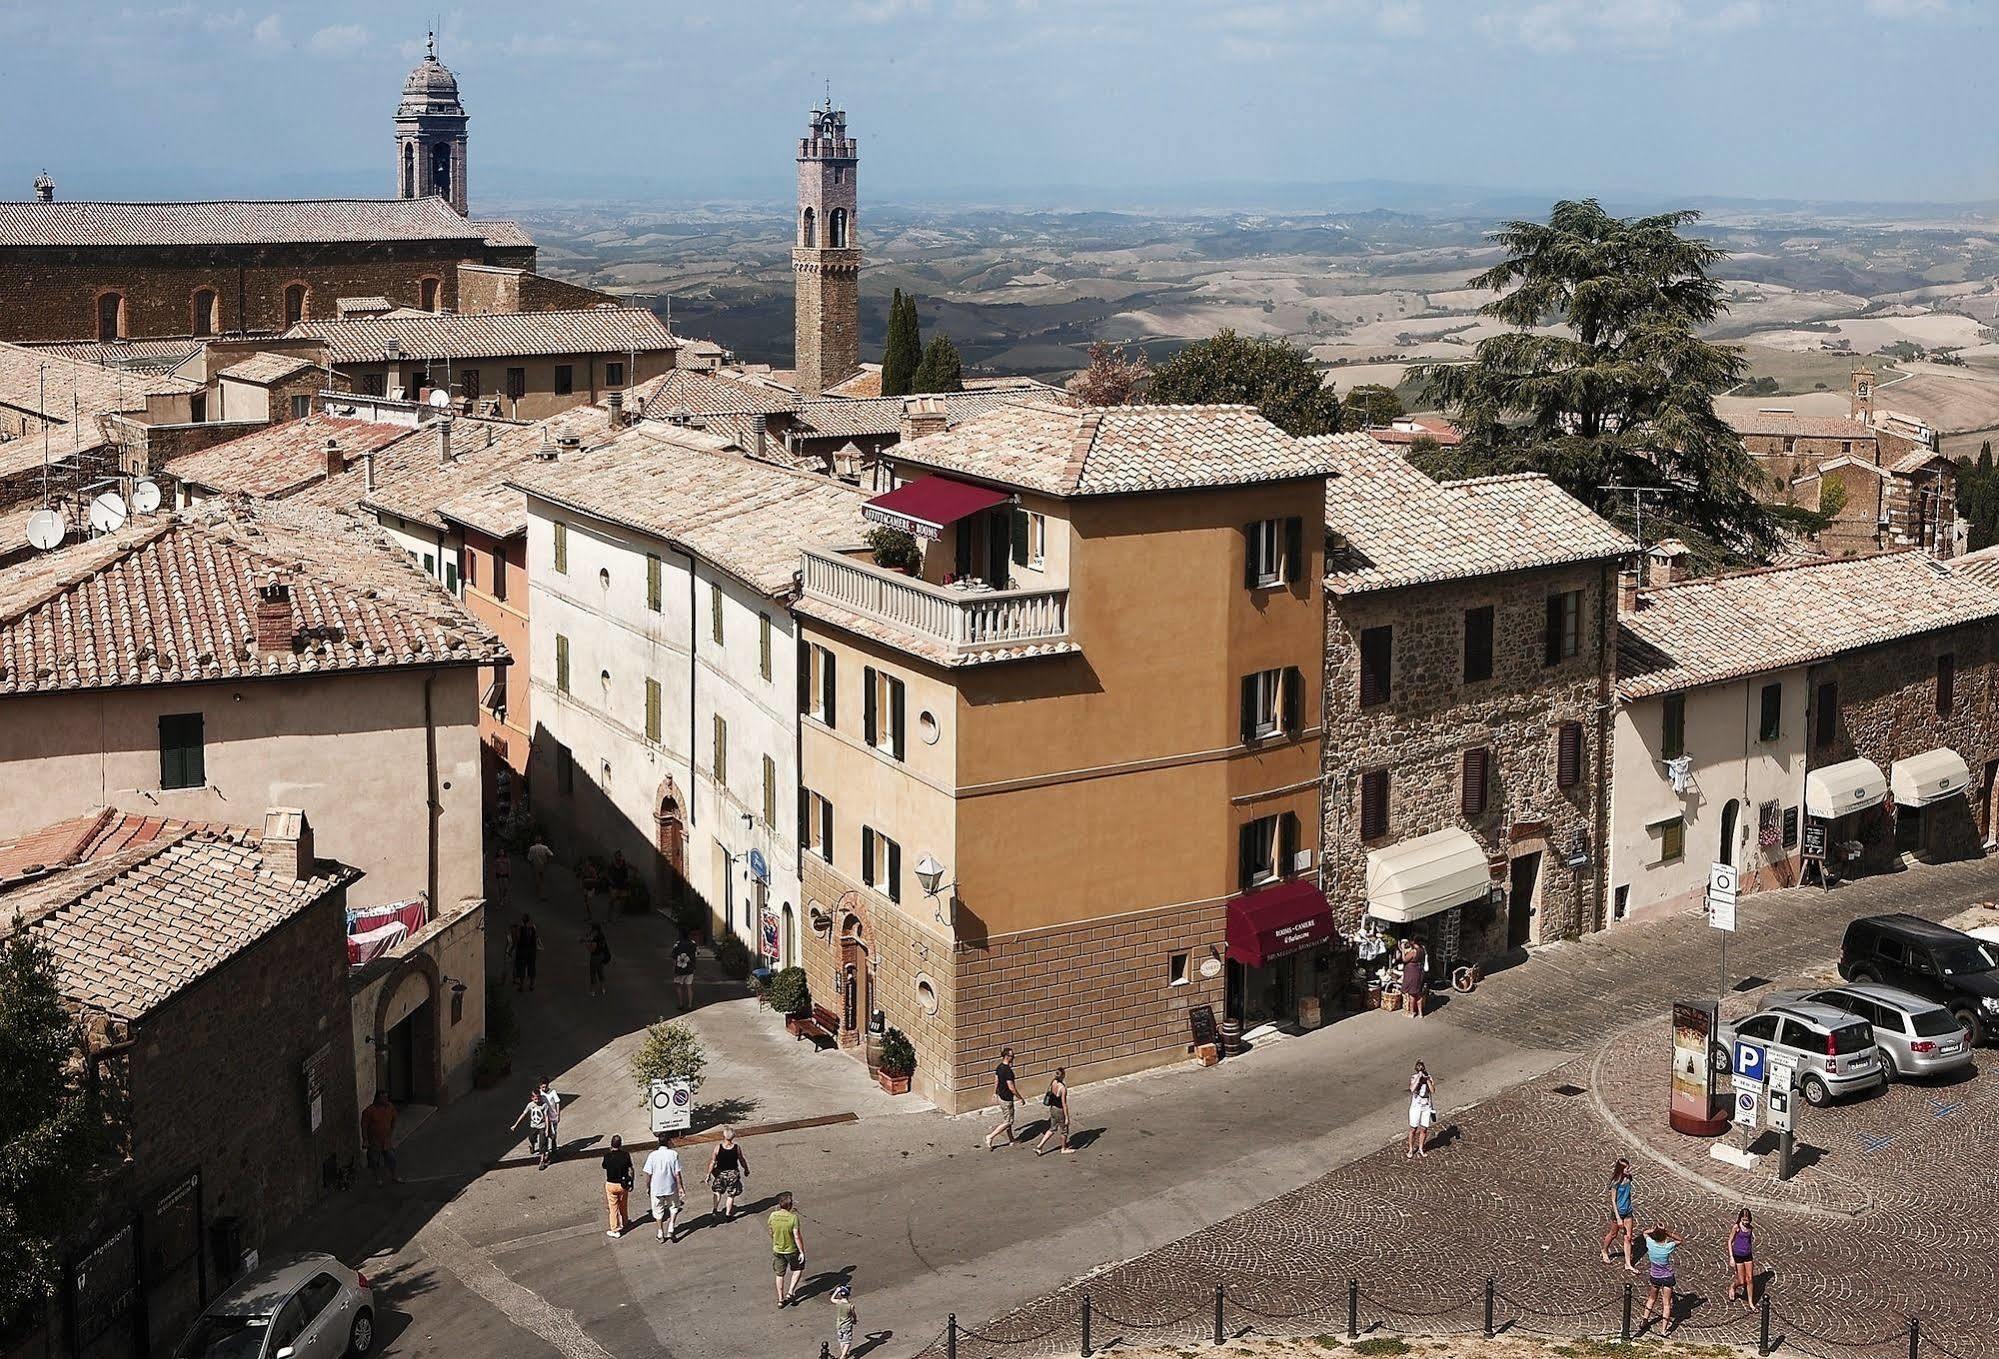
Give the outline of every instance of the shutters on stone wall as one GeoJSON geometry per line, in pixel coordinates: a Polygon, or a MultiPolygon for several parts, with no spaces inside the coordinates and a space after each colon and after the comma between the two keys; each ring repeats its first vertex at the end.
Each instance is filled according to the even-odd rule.
{"type": "Polygon", "coordinates": [[[1559,723],[1557,734],[1557,787],[1567,789],[1575,786],[1580,779],[1583,747],[1583,726],[1581,722],[1572,720],[1559,723]]]}
{"type": "Polygon", "coordinates": [[[1363,840],[1377,839],[1387,834],[1389,821],[1388,805],[1389,783],[1389,770],[1382,768],[1363,772],[1360,778],[1360,833],[1363,840]]]}
{"type": "Polygon", "coordinates": [[[1465,816],[1480,816],[1486,811],[1488,796],[1488,777],[1490,752],[1483,747],[1463,752],[1461,783],[1461,810],[1465,816]]]}

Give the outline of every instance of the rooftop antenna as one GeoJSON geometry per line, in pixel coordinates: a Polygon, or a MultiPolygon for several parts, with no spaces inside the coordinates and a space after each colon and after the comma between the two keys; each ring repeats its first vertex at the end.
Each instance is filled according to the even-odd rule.
{"type": "Polygon", "coordinates": [[[1611,483],[1600,485],[1597,489],[1618,494],[1630,493],[1633,498],[1635,525],[1635,533],[1641,557],[1645,550],[1644,525],[1643,519],[1645,499],[1648,495],[1668,495],[1681,493],[1681,487],[1611,483]]]}

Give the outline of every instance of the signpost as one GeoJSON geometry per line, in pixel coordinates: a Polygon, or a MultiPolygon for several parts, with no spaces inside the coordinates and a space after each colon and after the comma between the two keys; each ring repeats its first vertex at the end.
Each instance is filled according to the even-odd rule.
{"type": "Polygon", "coordinates": [[[1711,864],[1706,899],[1710,926],[1725,932],[1733,932],[1736,927],[1736,910],[1739,880],[1738,871],[1733,865],[1718,862],[1711,864]]]}
{"type": "Polygon", "coordinates": [[[1740,1089],[1735,1092],[1734,1122],[1745,1130],[1745,1136],[1758,1126],[1760,1094],[1753,1089],[1740,1089]]]}
{"type": "Polygon", "coordinates": [[[1778,1177],[1780,1181],[1788,1180],[1793,1172],[1794,1136],[1793,1098],[1796,1067],[1795,1057],[1781,1052],[1770,1054],[1767,1066],[1769,1125],[1779,1136],[1778,1157],[1778,1177]]]}
{"type": "Polygon", "coordinates": [[[692,1093],[689,1082],[682,1078],[650,1081],[648,1100],[651,1130],[655,1135],[686,1130],[691,1127],[692,1093]]]}

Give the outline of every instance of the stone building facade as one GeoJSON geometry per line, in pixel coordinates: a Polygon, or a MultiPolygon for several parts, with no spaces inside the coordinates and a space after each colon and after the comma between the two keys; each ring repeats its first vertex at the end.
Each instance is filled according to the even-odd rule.
{"type": "Polygon", "coordinates": [[[797,162],[797,217],[793,263],[795,278],[795,367],[798,392],[813,398],[859,371],[858,281],[861,264],[857,223],[858,141],[847,135],[844,111],[833,109],[829,103],[812,112],[809,134],[799,142],[797,162]]]}

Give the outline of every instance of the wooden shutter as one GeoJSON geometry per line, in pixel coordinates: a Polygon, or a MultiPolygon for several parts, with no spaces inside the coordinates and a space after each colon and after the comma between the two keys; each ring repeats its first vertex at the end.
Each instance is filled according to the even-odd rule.
{"type": "Polygon", "coordinates": [[[802,786],[798,789],[797,806],[797,843],[801,852],[808,850],[811,844],[811,793],[802,786]]]}
{"type": "Polygon", "coordinates": [[[1029,559],[1029,546],[1030,524],[1028,512],[1017,505],[1012,508],[1010,519],[1011,553],[1015,564],[1026,565],[1029,559]]]}
{"type": "Polygon", "coordinates": [[[822,796],[820,800],[820,812],[821,820],[820,843],[822,856],[830,863],[833,857],[834,815],[830,800],[822,796]]]}
{"type": "Polygon", "coordinates": [[[769,614],[759,614],[760,676],[767,681],[771,679],[773,674],[773,624],[769,614]]]}
{"type": "Polygon", "coordinates": [[[877,671],[872,667],[864,667],[863,709],[863,739],[871,748],[877,744],[878,728],[878,717],[877,671]]]}
{"type": "Polygon", "coordinates": [[[836,656],[829,650],[821,650],[822,720],[830,728],[836,727],[836,656]]]}
{"type": "Polygon", "coordinates": [[[1302,672],[1298,667],[1286,667],[1282,674],[1282,690],[1281,694],[1282,710],[1280,724],[1281,729],[1294,736],[1303,731],[1306,725],[1304,707],[1302,672]]]}
{"type": "Polygon", "coordinates": [[[1776,740],[1781,733],[1782,682],[1773,682],[1763,686],[1760,692],[1759,739],[1766,742],[1776,740]]]}
{"type": "Polygon", "coordinates": [[[905,686],[901,681],[891,680],[889,684],[890,713],[889,713],[891,753],[898,760],[905,759],[905,686]]]}
{"type": "Polygon", "coordinates": [[[1544,641],[1544,664],[1552,666],[1562,660],[1563,610],[1563,597],[1557,593],[1546,598],[1546,629],[1544,641]]]}
{"type": "Polygon", "coordinates": [[[645,682],[645,735],[648,740],[657,743],[661,738],[661,687],[655,679],[647,678],[645,682]]]}
{"type": "Polygon", "coordinates": [[[727,734],[726,719],[717,713],[713,718],[713,777],[718,786],[727,787],[727,734]]]}
{"type": "Polygon", "coordinates": [[[1952,711],[1954,695],[1954,653],[1946,653],[1939,656],[1936,663],[1936,712],[1947,717],[1952,711]]]}
{"type": "Polygon", "coordinates": [[[1255,742],[1257,725],[1257,676],[1253,674],[1242,677],[1241,684],[1240,732],[1242,742],[1247,745],[1255,742]]]}
{"type": "Polygon", "coordinates": [[[1252,821],[1239,825],[1238,866],[1238,890],[1248,890],[1252,884],[1252,866],[1254,859],[1254,844],[1256,822],[1252,821]]]}
{"type": "Polygon", "coordinates": [[[1250,588],[1255,588],[1259,583],[1256,545],[1260,530],[1260,521],[1247,524],[1243,527],[1244,547],[1244,586],[1250,588]]]}
{"type": "Polygon", "coordinates": [[[718,583],[711,583],[711,613],[712,639],[718,645],[724,643],[723,617],[723,595],[718,583]]]}
{"type": "Polygon", "coordinates": [[[649,611],[658,612],[662,610],[662,564],[659,556],[647,554],[647,603],[649,611]]]}
{"type": "Polygon", "coordinates": [[[559,692],[568,693],[570,688],[570,655],[569,640],[565,635],[557,634],[555,641],[556,665],[556,686],[559,692]]]}
{"type": "Polygon", "coordinates": [[[861,860],[862,885],[872,887],[875,881],[875,833],[872,827],[864,826],[862,834],[861,860]]]}
{"type": "Polygon", "coordinates": [[[1583,726],[1581,722],[1572,720],[1561,723],[1558,729],[1557,782],[1559,788],[1566,789],[1575,786],[1581,777],[1581,764],[1583,749],[1583,726]]]}
{"type": "Polygon", "coordinates": [[[1369,706],[1386,702],[1390,697],[1392,681],[1393,626],[1382,626],[1363,630],[1360,636],[1360,706],[1369,706]]]}
{"type": "Polygon", "coordinates": [[[554,570],[559,573],[566,573],[568,569],[568,539],[567,524],[557,521],[553,526],[553,544],[554,570]]]}
{"type": "Polygon", "coordinates": [[[1276,860],[1275,868],[1279,877],[1288,876],[1292,870],[1292,863],[1298,847],[1298,818],[1295,812],[1285,812],[1280,816],[1277,829],[1276,860]]]}
{"type": "Polygon", "coordinates": [[[1483,815],[1487,805],[1489,752],[1483,748],[1464,751],[1462,759],[1461,788],[1461,812],[1467,816],[1483,815]]]}
{"type": "Polygon", "coordinates": [[[1361,837],[1369,840],[1379,838],[1387,833],[1389,820],[1388,810],[1389,772],[1385,769],[1375,769],[1362,773],[1360,785],[1361,809],[1360,813],[1361,837]]]}
{"type": "Polygon", "coordinates": [[[899,844],[892,840],[885,840],[886,848],[886,865],[887,895],[891,901],[900,903],[901,863],[901,853],[899,844]]]}
{"type": "Polygon", "coordinates": [[[800,645],[796,651],[797,669],[798,711],[801,715],[810,713],[812,696],[811,687],[812,658],[816,648],[809,645],[800,645]]]}
{"type": "Polygon", "coordinates": [[[1304,571],[1303,530],[1303,519],[1294,516],[1284,519],[1284,547],[1285,581],[1289,584],[1297,584],[1302,580],[1304,571]]]}
{"type": "Polygon", "coordinates": [[[774,759],[767,755],[762,758],[763,788],[763,815],[766,826],[774,827],[777,803],[776,771],[774,759]]]}

